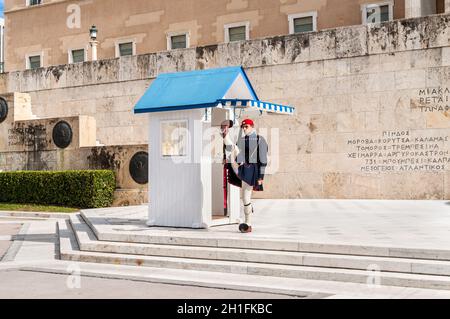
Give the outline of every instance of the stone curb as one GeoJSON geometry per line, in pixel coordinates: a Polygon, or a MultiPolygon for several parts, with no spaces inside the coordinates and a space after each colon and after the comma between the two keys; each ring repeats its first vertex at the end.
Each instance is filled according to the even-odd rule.
{"type": "Polygon", "coordinates": [[[441,261],[450,261],[450,250],[412,247],[398,247],[373,245],[343,244],[312,242],[305,242],[279,238],[252,238],[216,236],[207,236],[193,232],[160,234],[141,234],[131,231],[113,232],[103,229],[103,225],[100,226],[92,222],[88,213],[82,210],[80,213],[82,219],[89,227],[99,241],[120,242],[142,244],[175,245],[193,246],[219,248],[236,248],[262,250],[274,250],[290,252],[299,252],[362,256],[377,257],[423,259],[441,261]]]}
{"type": "Polygon", "coordinates": [[[98,241],[87,224],[83,221],[80,215],[71,215],[70,224],[77,240],[81,251],[91,252],[125,254],[148,256],[188,258],[206,260],[258,263],[273,265],[284,265],[314,267],[329,267],[341,269],[367,270],[377,266],[380,271],[432,275],[445,275],[450,276],[450,262],[442,261],[401,258],[346,255],[329,253],[293,252],[270,250],[239,248],[205,247],[174,245],[163,245],[98,241]]]}
{"type": "Polygon", "coordinates": [[[152,268],[166,268],[182,270],[216,272],[220,274],[237,275],[255,275],[260,276],[332,281],[365,284],[372,277],[376,277],[382,286],[394,286],[416,288],[450,290],[450,276],[425,275],[389,272],[380,272],[376,274],[368,271],[319,267],[276,265],[242,262],[237,262],[183,258],[144,256],[123,254],[80,251],[76,236],[71,229],[70,221],[58,221],[61,247],[61,259],[65,261],[112,264],[128,266],[138,266],[152,268]]]}
{"type": "Polygon", "coordinates": [[[15,258],[17,254],[22,246],[23,242],[22,238],[26,235],[30,226],[30,224],[29,223],[25,223],[21,228],[18,234],[14,236],[12,236],[12,238],[16,238],[18,239],[13,241],[13,242],[6,253],[0,261],[1,262],[9,262],[14,261],[15,258]]]}
{"type": "MultiPolygon", "coordinates": [[[[279,295],[294,296],[302,298],[323,298],[331,295],[329,294],[324,294],[308,292],[297,290],[277,288],[273,288],[258,286],[232,284],[208,282],[204,281],[180,279],[173,279],[161,277],[149,277],[133,275],[104,273],[92,271],[88,271],[80,270],[80,276],[107,279],[127,280],[140,282],[175,285],[198,287],[204,288],[223,289],[251,292],[277,294],[279,295]]],[[[70,275],[68,272],[60,269],[51,268],[29,267],[23,267],[19,270],[24,271],[38,272],[62,275],[70,275]]]]}
{"type": "Polygon", "coordinates": [[[70,214],[74,214],[77,212],[73,213],[59,213],[37,212],[33,212],[11,211],[0,211],[0,217],[9,217],[30,218],[42,218],[47,219],[51,218],[62,219],[68,219],[70,218],[70,214]]]}

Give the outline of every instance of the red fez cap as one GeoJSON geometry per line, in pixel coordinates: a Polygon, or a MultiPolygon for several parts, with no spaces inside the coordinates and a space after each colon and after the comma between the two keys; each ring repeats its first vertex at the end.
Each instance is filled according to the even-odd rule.
{"type": "Polygon", "coordinates": [[[253,128],[254,126],[254,122],[250,119],[246,119],[242,122],[241,126],[248,125],[252,126],[253,128]]]}

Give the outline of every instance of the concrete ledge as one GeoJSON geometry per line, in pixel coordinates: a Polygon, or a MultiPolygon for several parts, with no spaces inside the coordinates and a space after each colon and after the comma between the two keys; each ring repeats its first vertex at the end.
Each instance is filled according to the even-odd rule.
{"type": "MultiPolygon", "coordinates": [[[[441,298],[448,299],[450,295],[449,291],[399,287],[376,287],[365,284],[286,278],[250,275],[229,274],[223,273],[219,276],[213,272],[139,267],[89,263],[82,263],[78,265],[80,269],[80,275],[89,277],[128,280],[145,282],[158,283],[238,290],[245,291],[275,293],[310,298],[333,298],[337,299],[348,298],[392,298],[396,299],[441,298]]],[[[56,263],[28,266],[19,268],[24,271],[41,272],[68,275],[68,266],[73,266],[73,262],[60,261],[56,263]]]]}
{"type": "MultiPolygon", "coordinates": [[[[76,236],[71,230],[69,221],[58,221],[60,239],[61,259],[69,261],[135,266],[155,268],[165,268],[185,270],[214,272],[232,274],[252,275],[276,277],[346,282],[350,282],[363,284],[368,283],[375,278],[382,285],[450,290],[450,276],[427,275],[393,272],[361,270],[321,267],[298,266],[262,263],[229,261],[222,260],[151,256],[102,252],[79,251],[76,236]]],[[[82,231],[77,235],[82,247],[84,240],[90,241],[94,237],[85,232],[82,231]]],[[[73,224],[78,225],[80,221],[72,218],[73,224]]]]}
{"type": "Polygon", "coordinates": [[[267,249],[248,249],[244,247],[236,248],[210,247],[174,245],[146,244],[102,241],[98,241],[87,224],[86,225],[79,215],[72,215],[70,221],[81,251],[148,256],[170,257],[209,260],[245,262],[280,265],[286,265],[316,267],[323,267],[362,270],[366,271],[376,266],[381,271],[450,276],[450,262],[444,261],[427,260],[400,258],[347,255],[341,255],[329,253],[297,252],[289,252],[267,249]]]}
{"type": "Polygon", "coordinates": [[[57,219],[69,219],[70,215],[69,213],[66,214],[62,213],[58,213],[36,212],[29,212],[9,211],[0,211],[0,217],[12,217],[29,218],[33,218],[48,219],[52,218],[57,219]]]}
{"type": "Polygon", "coordinates": [[[140,244],[173,245],[206,247],[248,249],[261,250],[267,250],[291,252],[299,252],[344,255],[422,259],[441,261],[450,261],[450,250],[440,249],[418,248],[403,246],[372,246],[368,244],[352,245],[327,243],[323,242],[307,242],[290,240],[277,238],[275,234],[272,238],[250,237],[244,236],[210,232],[197,232],[188,230],[178,231],[155,231],[143,225],[138,228],[143,231],[136,231],[128,230],[124,227],[117,226],[114,228],[121,230],[113,232],[105,217],[98,215],[96,210],[86,211],[81,210],[81,216],[99,240],[107,242],[122,242],[140,244]]]}
{"type": "MultiPolygon", "coordinates": [[[[23,242],[22,240],[13,240],[13,242],[7,251],[4,255],[0,260],[2,262],[10,262],[14,260],[18,252],[22,246],[23,242]]],[[[12,236],[12,239],[17,238],[23,238],[27,233],[30,226],[30,224],[28,223],[24,223],[21,228],[18,234],[14,236],[12,236]]]]}
{"type": "MultiPolygon", "coordinates": [[[[119,265],[140,266],[154,268],[167,268],[239,274],[292,278],[296,278],[360,283],[363,284],[368,282],[373,275],[373,272],[340,269],[320,268],[316,267],[288,266],[259,265],[247,263],[244,265],[238,265],[238,263],[225,262],[221,262],[174,258],[165,258],[144,256],[100,253],[76,252],[62,251],[61,256],[63,260],[83,262],[105,263],[119,265]]],[[[450,278],[441,276],[412,275],[408,274],[392,273],[380,273],[376,275],[380,281],[381,285],[424,288],[431,289],[441,289],[450,290],[450,278]]]]}

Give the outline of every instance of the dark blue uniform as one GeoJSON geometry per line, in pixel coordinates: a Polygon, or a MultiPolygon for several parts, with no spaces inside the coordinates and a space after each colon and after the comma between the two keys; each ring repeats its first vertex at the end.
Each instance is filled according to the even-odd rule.
{"type": "Polygon", "coordinates": [[[236,162],[240,164],[238,171],[238,177],[243,181],[250,185],[255,187],[255,190],[263,190],[258,184],[258,179],[264,179],[265,171],[267,164],[268,145],[265,139],[254,132],[251,134],[239,139],[237,145],[239,152],[236,162]]]}

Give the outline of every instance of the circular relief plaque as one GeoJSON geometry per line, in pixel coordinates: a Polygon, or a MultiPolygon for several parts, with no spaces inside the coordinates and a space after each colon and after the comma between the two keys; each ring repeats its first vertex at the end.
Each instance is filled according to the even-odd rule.
{"type": "Polygon", "coordinates": [[[0,97],[0,123],[1,123],[6,120],[6,118],[8,114],[8,104],[6,100],[4,98],[0,97]]]}
{"type": "Polygon", "coordinates": [[[66,148],[71,144],[73,135],[71,127],[68,123],[64,121],[61,121],[57,123],[53,129],[52,137],[54,142],[57,147],[62,149],[66,148]]]}
{"type": "Polygon", "coordinates": [[[147,184],[148,182],[148,153],[146,152],[137,152],[132,158],[130,162],[129,169],[130,174],[132,178],[136,183],[141,184],[147,184]]]}

